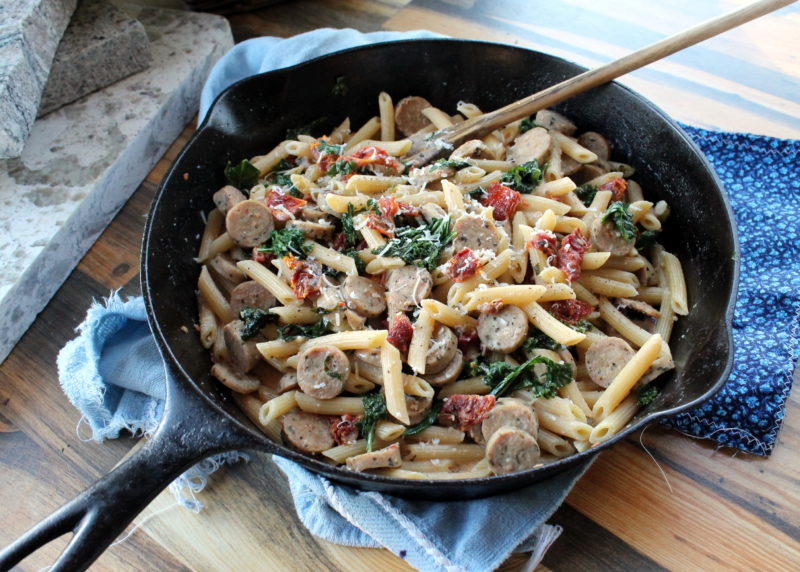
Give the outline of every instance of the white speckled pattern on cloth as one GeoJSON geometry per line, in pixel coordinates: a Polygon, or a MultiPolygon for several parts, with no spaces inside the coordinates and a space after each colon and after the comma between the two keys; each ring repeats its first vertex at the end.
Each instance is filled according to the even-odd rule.
{"type": "Polygon", "coordinates": [[[4,317],[0,335],[0,363],[77,263],[188,122],[197,112],[200,90],[213,64],[233,45],[228,21],[216,15],[133,7],[125,9],[144,24],[150,38],[153,61],[152,67],[36,120],[21,158],[0,160],[0,313],[4,317]]]}

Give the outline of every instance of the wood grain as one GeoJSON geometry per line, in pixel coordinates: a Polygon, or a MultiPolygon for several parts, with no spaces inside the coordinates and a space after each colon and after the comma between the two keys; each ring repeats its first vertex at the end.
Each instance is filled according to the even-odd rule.
{"type": "MultiPolygon", "coordinates": [[[[548,553],[540,570],[791,570],[800,562],[800,493],[797,452],[800,448],[800,398],[790,395],[778,446],[770,459],[735,453],[657,426],[602,455],[550,520],[565,531],[548,553]]],[[[194,130],[189,125],[78,266],[0,369],[0,490],[0,544],[6,544],[113,467],[137,445],[130,437],[99,443],[81,441],[76,432],[80,415],[64,398],[58,383],[55,361],[59,349],[72,338],[91,301],[121,287],[123,295],[138,295],[138,252],[147,209],[158,184],[194,130]]],[[[737,0],[642,2],[634,0],[566,0],[556,3],[533,3],[521,0],[379,0],[301,0],[230,17],[237,40],[266,34],[285,36],[322,26],[355,26],[363,31],[428,28],[448,35],[516,43],[563,56],[588,66],[596,66],[685,27],[744,4],[737,0]]],[[[218,471],[198,498],[207,506],[199,515],[175,506],[170,492],[161,493],[130,528],[130,536],[104,553],[91,569],[99,571],[172,570],[406,571],[412,568],[386,550],[345,548],[314,538],[298,521],[285,479],[267,455],[254,453],[250,461],[218,471]]],[[[757,21],[624,78],[624,82],[642,92],[679,119],[700,125],[797,138],[800,134],[799,10],[791,8],[757,21]]],[[[67,541],[64,537],[25,560],[19,570],[38,571],[50,564],[67,541]]],[[[500,570],[521,570],[527,556],[511,557],[500,570]]]]}

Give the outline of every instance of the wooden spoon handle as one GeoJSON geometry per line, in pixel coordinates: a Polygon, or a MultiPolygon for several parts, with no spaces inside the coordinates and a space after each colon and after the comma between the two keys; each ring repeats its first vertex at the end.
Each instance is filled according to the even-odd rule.
{"type": "MultiPolygon", "coordinates": [[[[458,124],[451,128],[441,131],[438,138],[443,141],[455,145],[467,140],[481,137],[496,129],[516,120],[529,116],[536,112],[658,60],[761,16],[791,4],[797,0],[760,0],[751,4],[673,35],[607,64],[583,73],[501,108],[458,124]]],[[[415,165],[427,162],[422,156],[434,154],[442,148],[422,150],[414,160],[415,165]]]]}

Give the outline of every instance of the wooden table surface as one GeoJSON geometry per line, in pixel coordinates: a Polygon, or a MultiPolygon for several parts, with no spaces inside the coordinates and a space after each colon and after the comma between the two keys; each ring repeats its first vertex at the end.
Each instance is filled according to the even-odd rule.
{"type": "MultiPolygon", "coordinates": [[[[712,444],[654,426],[601,456],[550,521],[565,528],[540,568],[558,570],[745,570],[787,570],[800,568],[799,404],[796,390],[788,405],[776,452],[768,459],[716,449],[712,444]]],[[[100,444],[86,441],[86,432],[78,427],[79,415],[60,392],[55,363],[57,352],[73,335],[91,301],[119,288],[127,295],[138,294],[138,250],[146,212],[157,185],[194,128],[189,125],[45,309],[0,369],[0,545],[4,545],[112,468],[137,443],[129,437],[100,444]]],[[[286,36],[324,26],[357,28],[363,31],[428,29],[453,36],[499,41],[533,48],[593,66],[744,3],[736,0],[676,0],[670,3],[630,0],[531,2],[520,0],[364,0],[318,1],[302,0],[230,17],[237,41],[260,35],[286,36]]],[[[409,566],[386,550],[343,548],[312,537],[297,520],[285,480],[267,456],[255,453],[251,461],[217,472],[199,497],[207,508],[197,515],[175,506],[172,495],[164,491],[138,519],[136,531],[100,556],[92,570],[409,570],[409,566]]],[[[793,6],[627,76],[622,81],[647,96],[678,119],[696,125],[800,139],[800,9],[793,6]]],[[[67,541],[63,537],[26,560],[20,570],[40,570],[50,564],[67,541]]],[[[527,558],[514,555],[501,569],[518,570],[527,558]]]]}

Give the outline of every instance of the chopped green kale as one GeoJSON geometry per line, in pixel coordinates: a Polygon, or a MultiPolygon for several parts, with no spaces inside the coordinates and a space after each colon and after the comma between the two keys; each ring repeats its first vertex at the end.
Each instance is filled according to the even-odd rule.
{"type": "Polygon", "coordinates": [[[593,201],[597,192],[599,191],[598,187],[594,185],[585,184],[578,187],[575,191],[575,193],[585,206],[589,206],[593,201]]]}
{"type": "Polygon", "coordinates": [[[478,369],[486,385],[493,388],[490,393],[499,397],[520,389],[530,389],[535,397],[551,398],[555,396],[558,389],[569,383],[572,379],[572,366],[568,363],[557,363],[545,356],[536,356],[517,366],[512,365],[505,362],[494,362],[486,364],[479,364],[478,369]],[[537,363],[545,365],[545,371],[539,376],[535,373],[534,367],[537,363]]]}
{"type": "Polygon", "coordinates": [[[439,159],[429,166],[429,170],[432,171],[441,169],[446,168],[452,168],[457,170],[471,166],[471,163],[463,160],[453,159],[439,159]]]}
{"type": "Polygon", "coordinates": [[[262,253],[270,253],[277,257],[284,257],[290,254],[304,260],[312,249],[314,247],[306,241],[305,235],[302,230],[294,228],[284,228],[272,232],[265,244],[257,248],[257,252],[262,253]]]}
{"type": "Polygon", "coordinates": [[[532,117],[529,117],[522,120],[519,125],[519,133],[521,134],[526,132],[534,128],[540,126],[535,123],[532,117]]]}
{"type": "Polygon", "coordinates": [[[553,339],[536,327],[531,327],[529,330],[528,337],[521,346],[523,350],[530,350],[538,348],[546,349],[556,351],[565,347],[553,339]]]}
{"type": "Polygon", "coordinates": [[[426,224],[416,227],[411,226],[398,228],[395,233],[395,237],[390,239],[387,245],[373,249],[373,253],[385,256],[394,256],[402,258],[406,263],[425,268],[430,271],[438,266],[442,252],[452,241],[456,233],[450,230],[450,215],[440,219],[433,219],[430,224],[426,224]]]}
{"type": "Polygon", "coordinates": [[[362,400],[364,412],[362,417],[356,422],[362,436],[366,439],[367,452],[373,451],[375,431],[378,422],[387,417],[388,412],[384,395],[380,391],[362,396],[362,400]]]}
{"type": "Polygon", "coordinates": [[[313,338],[319,337],[331,333],[330,325],[326,319],[323,318],[312,324],[305,325],[299,324],[288,324],[278,327],[278,338],[285,341],[292,341],[298,337],[313,338]]]}
{"type": "Polygon", "coordinates": [[[516,166],[504,173],[500,180],[502,184],[523,194],[530,194],[537,185],[542,181],[543,171],[539,166],[538,161],[534,159],[521,165],[516,166]]]}
{"type": "Polygon", "coordinates": [[[580,320],[574,324],[568,324],[568,326],[577,331],[581,333],[585,333],[593,329],[592,323],[587,320],[580,320]]]}
{"type": "Polygon", "coordinates": [[[403,435],[406,436],[416,435],[436,422],[440,410],[443,404],[443,400],[436,400],[427,414],[420,422],[406,429],[403,435]]]}
{"type": "Polygon", "coordinates": [[[229,184],[241,190],[247,190],[257,184],[260,173],[259,169],[247,160],[243,159],[239,164],[235,165],[228,162],[224,170],[224,174],[226,179],[229,184]]]}
{"type": "Polygon", "coordinates": [[[333,144],[328,142],[324,140],[319,140],[319,144],[317,148],[320,154],[330,154],[340,156],[342,155],[345,145],[343,144],[333,144]]]}
{"type": "Polygon", "coordinates": [[[338,160],[328,169],[327,174],[330,176],[347,175],[353,174],[359,172],[358,164],[354,161],[338,160]]]}
{"type": "Polygon", "coordinates": [[[601,221],[604,223],[610,220],[617,229],[623,239],[631,243],[636,240],[637,230],[628,207],[627,203],[619,201],[614,201],[602,216],[601,221]]]}
{"type": "Polygon", "coordinates": [[[240,319],[244,322],[244,325],[241,336],[243,340],[247,340],[257,335],[266,324],[277,320],[278,316],[260,308],[246,306],[241,309],[239,315],[240,319]]]}
{"type": "Polygon", "coordinates": [[[637,250],[644,250],[651,247],[655,245],[660,233],[659,231],[649,230],[644,231],[640,232],[636,241],[635,246],[637,250]]]}
{"type": "Polygon", "coordinates": [[[657,398],[660,393],[660,389],[653,385],[646,385],[639,388],[637,392],[637,402],[640,407],[645,407],[649,405],[657,398]]]}
{"type": "Polygon", "coordinates": [[[366,263],[355,248],[349,248],[342,252],[346,255],[354,259],[358,273],[362,275],[366,273],[366,263]]]}

